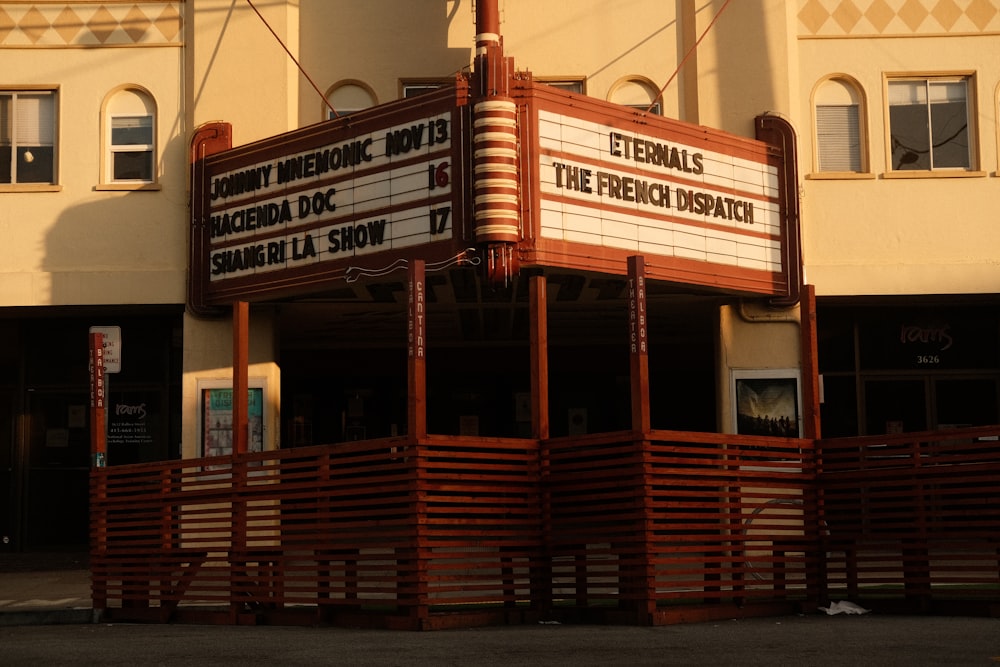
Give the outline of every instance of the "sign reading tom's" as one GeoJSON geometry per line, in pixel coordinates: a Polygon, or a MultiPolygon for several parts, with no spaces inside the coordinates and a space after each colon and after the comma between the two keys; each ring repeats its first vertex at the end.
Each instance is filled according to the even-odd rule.
{"type": "Polygon", "coordinates": [[[203,292],[198,296],[203,304],[224,304],[236,298],[249,299],[319,290],[325,282],[377,273],[418,249],[421,257],[442,261],[464,250],[454,230],[462,204],[460,88],[454,87],[421,98],[382,106],[206,157],[196,182],[195,233],[192,271],[203,292]]]}

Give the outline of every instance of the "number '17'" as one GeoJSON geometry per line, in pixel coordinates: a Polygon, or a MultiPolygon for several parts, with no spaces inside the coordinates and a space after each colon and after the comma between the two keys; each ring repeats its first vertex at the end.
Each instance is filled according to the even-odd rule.
{"type": "Polygon", "coordinates": [[[447,224],[450,217],[450,208],[448,206],[430,210],[430,233],[433,235],[443,233],[447,227],[447,224]]]}

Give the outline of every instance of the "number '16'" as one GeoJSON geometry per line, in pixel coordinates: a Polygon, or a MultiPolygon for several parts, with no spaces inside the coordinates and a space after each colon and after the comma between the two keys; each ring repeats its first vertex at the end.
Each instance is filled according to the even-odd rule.
{"type": "Polygon", "coordinates": [[[437,164],[432,163],[428,164],[428,189],[433,190],[438,187],[444,187],[448,185],[450,180],[448,172],[449,162],[442,162],[437,164]]]}

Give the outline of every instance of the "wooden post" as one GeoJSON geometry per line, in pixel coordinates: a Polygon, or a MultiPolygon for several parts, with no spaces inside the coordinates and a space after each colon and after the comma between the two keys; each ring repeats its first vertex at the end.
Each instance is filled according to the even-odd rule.
{"type": "Polygon", "coordinates": [[[634,563],[624,568],[620,575],[626,592],[626,605],[633,605],[637,622],[644,625],[652,624],[655,613],[655,569],[650,551],[651,540],[652,510],[651,489],[648,478],[649,473],[650,445],[647,438],[651,427],[649,396],[648,335],[648,317],[646,301],[646,284],[644,260],[643,256],[629,256],[628,261],[628,295],[632,428],[638,453],[643,463],[638,472],[643,476],[637,491],[642,508],[642,518],[636,522],[634,528],[642,546],[642,554],[634,563]]]}
{"type": "MultiPolygon", "coordinates": [[[[803,410],[802,421],[802,437],[813,441],[812,454],[814,465],[817,461],[818,441],[821,437],[820,396],[818,357],[816,301],[814,285],[803,285],[800,300],[801,369],[803,410]]],[[[828,603],[828,574],[825,554],[827,537],[822,531],[818,520],[807,525],[806,532],[807,543],[814,548],[807,560],[815,565],[807,565],[812,571],[807,573],[807,598],[819,605],[828,603]]],[[[822,500],[814,484],[804,494],[806,516],[823,517],[822,500]]],[[[848,571],[848,586],[851,586],[850,565],[848,571]]],[[[851,557],[849,551],[846,555],[849,565],[851,557]]]]}
{"type": "Polygon", "coordinates": [[[801,333],[803,396],[803,437],[811,439],[819,439],[821,435],[817,330],[815,285],[804,285],[800,303],[801,333]]]}
{"type": "Polygon", "coordinates": [[[411,440],[417,440],[427,435],[426,417],[426,325],[425,262],[421,260],[410,261],[408,281],[408,434],[411,440]]]}
{"type": "Polygon", "coordinates": [[[90,402],[91,469],[90,500],[91,532],[92,536],[91,551],[91,565],[95,566],[99,564],[102,570],[102,576],[92,576],[91,596],[93,608],[100,613],[107,608],[107,565],[103,561],[107,552],[107,527],[105,502],[107,494],[106,461],[106,436],[105,423],[106,393],[104,369],[103,333],[89,333],[89,352],[91,375],[90,402]]]}
{"type": "Polygon", "coordinates": [[[106,466],[107,441],[106,436],[106,403],[107,397],[104,361],[103,334],[98,332],[89,333],[89,349],[91,376],[90,426],[92,467],[97,468],[102,468],[106,466]]]}
{"type": "Polygon", "coordinates": [[[246,462],[238,460],[239,455],[246,454],[248,447],[248,415],[249,403],[248,394],[249,332],[249,303],[236,300],[233,304],[233,383],[232,406],[233,423],[232,448],[233,462],[231,484],[232,505],[231,509],[232,517],[229,563],[230,571],[230,623],[236,624],[243,605],[246,582],[247,509],[243,494],[246,482],[246,462]]]}
{"type": "Polygon", "coordinates": [[[249,304],[244,301],[235,301],[233,305],[233,392],[232,400],[233,416],[233,454],[245,454],[248,450],[248,395],[249,391],[248,382],[248,350],[249,304]]]}
{"type": "Polygon", "coordinates": [[[529,280],[531,393],[532,399],[531,413],[532,427],[532,437],[543,440],[548,439],[550,434],[547,329],[547,281],[544,275],[534,275],[529,280]]]}
{"type": "Polygon", "coordinates": [[[429,619],[429,576],[428,567],[431,551],[427,536],[426,465],[422,452],[421,443],[427,437],[426,412],[426,301],[425,262],[421,260],[411,260],[408,271],[408,439],[417,454],[408,458],[413,466],[413,501],[411,506],[415,521],[412,537],[413,541],[413,560],[397,559],[397,584],[412,590],[412,598],[409,602],[408,611],[411,629],[424,629],[429,619]]]}
{"type": "Polygon", "coordinates": [[[628,261],[628,291],[630,346],[630,365],[632,420],[632,429],[645,435],[650,429],[648,342],[644,258],[640,256],[629,256],[628,261]]]}
{"type": "Polygon", "coordinates": [[[550,556],[551,509],[549,493],[546,489],[546,452],[542,451],[543,442],[550,437],[547,319],[547,281],[545,275],[534,275],[529,278],[529,289],[531,413],[532,437],[539,440],[539,482],[541,486],[541,512],[540,541],[544,556],[543,564],[533,568],[531,588],[532,604],[537,605],[544,618],[548,615],[553,603],[552,572],[550,556]]]}

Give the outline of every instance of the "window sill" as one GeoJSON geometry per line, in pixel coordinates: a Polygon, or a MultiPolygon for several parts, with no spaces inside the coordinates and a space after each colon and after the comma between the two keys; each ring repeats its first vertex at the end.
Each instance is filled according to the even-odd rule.
{"type": "Polygon", "coordinates": [[[159,191],[162,189],[160,184],[156,183],[114,183],[110,184],[100,184],[95,186],[95,191],[159,191]]]}
{"type": "Polygon", "coordinates": [[[814,172],[806,175],[805,178],[808,180],[872,180],[876,178],[876,174],[869,172],[814,172]]]}
{"type": "Polygon", "coordinates": [[[949,170],[937,170],[933,171],[925,170],[915,170],[911,171],[896,171],[886,172],[882,174],[882,178],[887,179],[903,179],[926,178],[982,178],[987,176],[987,172],[981,171],[949,170]]]}
{"type": "Polygon", "coordinates": [[[9,192],[58,192],[63,190],[62,186],[57,184],[0,184],[0,193],[9,192]]]}

